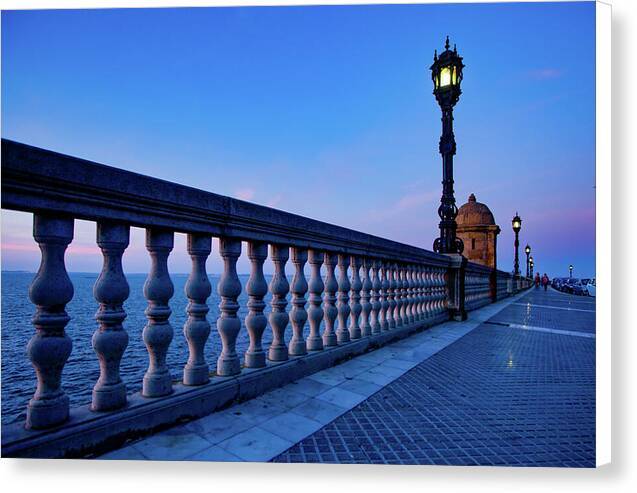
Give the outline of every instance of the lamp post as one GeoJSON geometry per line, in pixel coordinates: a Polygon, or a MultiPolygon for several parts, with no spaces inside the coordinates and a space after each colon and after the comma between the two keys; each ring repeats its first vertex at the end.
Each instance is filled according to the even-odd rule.
{"type": "Polygon", "coordinates": [[[529,257],[531,250],[530,246],[527,244],[525,248],[526,258],[526,276],[528,279],[530,272],[529,266],[530,267],[529,263],[530,257],[529,257]]]}
{"type": "Polygon", "coordinates": [[[571,265],[573,264],[569,265],[569,278],[572,278],[573,269],[573,265],[571,265]]]}
{"type": "Polygon", "coordinates": [[[520,272],[519,271],[519,232],[521,228],[521,219],[516,211],[516,214],[512,220],[512,227],[515,234],[515,238],[514,247],[515,247],[514,254],[515,252],[514,259],[514,275],[519,276],[520,272]]]}
{"type": "Polygon", "coordinates": [[[439,145],[439,151],[442,156],[443,172],[443,190],[438,213],[441,220],[439,224],[440,232],[440,237],[434,241],[433,250],[439,253],[454,253],[461,254],[464,248],[462,240],[456,237],[456,220],[458,209],[455,202],[453,184],[453,157],[456,152],[456,145],[453,130],[453,107],[458,101],[461,93],[460,86],[462,79],[462,72],[464,65],[461,58],[458,54],[455,45],[452,51],[450,47],[448,35],[445,44],[445,50],[440,55],[434,54],[434,62],[430,67],[434,88],[433,92],[442,112],[442,133],[439,145]]]}
{"type": "Polygon", "coordinates": [[[534,263],[532,255],[529,259],[530,276],[531,280],[533,277],[534,263]]]}

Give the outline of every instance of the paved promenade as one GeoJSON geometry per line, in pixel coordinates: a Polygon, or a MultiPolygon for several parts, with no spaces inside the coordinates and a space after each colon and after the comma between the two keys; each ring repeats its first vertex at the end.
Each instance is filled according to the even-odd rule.
{"type": "Polygon", "coordinates": [[[448,322],[293,383],[252,400],[192,422],[167,430],[100,457],[110,459],[371,463],[408,464],[509,465],[593,467],[595,444],[595,306],[592,298],[583,298],[550,291],[534,290],[472,312],[467,322],[448,322]]]}
{"type": "Polygon", "coordinates": [[[533,290],[456,342],[420,364],[352,410],[274,459],[278,462],[326,462],[359,463],[545,466],[595,467],[595,307],[593,299],[572,296],[553,291],[533,290]]]}

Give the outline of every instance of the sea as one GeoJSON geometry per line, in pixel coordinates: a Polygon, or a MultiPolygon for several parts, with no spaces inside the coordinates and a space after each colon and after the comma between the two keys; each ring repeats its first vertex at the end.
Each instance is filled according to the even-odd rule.
{"type": "MultiPolygon", "coordinates": [[[[35,392],[36,382],[35,372],[26,354],[26,347],[35,330],[31,322],[35,309],[28,296],[29,285],[35,277],[35,273],[3,271],[1,275],[1,418],[3,424],[25,421],[27,402],[35,392]]],[[[93,286],[98,277],[98,273],[69,273],[74,288],[74,296],[66,309],[71,318],[66,330],[73,343],[73,349],[62,374],[62,387],[69,397],[72,407],[90,403],[92,389],[99,376],[99,364],[91,343],[92,336],[97,327],[95,316],[98,306],[93,296],[93,286]]],[[[143,287],[147,274],[126,274],[130,289],[130,296],[123,306],[128,314],[123,326],[129,335],[129,343],[121,363],[121,375],[130,394],[141,390],[142,379],[148,365],[148,354],[142,339],[142,332],[147,320],[144,314],[147,302],[143,295],[143,287]]],[[[170,302],[172,311],[170,322],[174,330],[174,336],[167,355],[167,363],[175,381],[181,381],[184,366],[188,358],[188,347],[182,329],[187,318],[186,309],[188,301],[184,293],[188,274],[170,274],[176,292],[170,302]]],[[[212,372],[216,367],[216,361],[221,349],[221,341],[216,328],[220,298],[217,293],[218,275],[209,275],[213,291],[208,301],[209,308],[208,319],[211,324],[211,333],[205,347],[206,358],[212,372]]],[[[250,342],[244,323],[247,312],[245,288],[249,275],[239,275],[243,288],[239,301],[240,305],[239,316],[242,321],[242,327],[237,340],[237,351],[241,359],[250,342]]],[[[263,343],[266,350],[273,338],[268,325],[263,336],[263,343]]],[[[269,302],[272,296],[268,293],[265,298],[267,305],[265,311],[266,317],[270,311],[269,302]]],[[[286,329],[286,342],[291,336],[291,328],[286,329]]],[[[270,282],[271,276],[265,275],[266,281],[270,282]]]]}

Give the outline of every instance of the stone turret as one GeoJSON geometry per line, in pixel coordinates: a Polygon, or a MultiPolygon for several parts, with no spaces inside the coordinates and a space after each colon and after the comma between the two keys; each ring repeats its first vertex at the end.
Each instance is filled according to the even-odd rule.
{"type": "Polygon", "coordinates": [[[457,223],[457,236],[463,240],[465,247],[463,253],[470,261],[493,268],[497,268],[497,236],[500,232],[500,228],[495,222],[494,216],[488,207],[484,204],[477,201],[473,192],[469,197],[468,202],[461,206],[456,219],[457,223]]]}

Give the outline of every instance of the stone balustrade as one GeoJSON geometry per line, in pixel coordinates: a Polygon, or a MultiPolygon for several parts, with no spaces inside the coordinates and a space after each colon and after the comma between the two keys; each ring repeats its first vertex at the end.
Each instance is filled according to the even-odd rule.
{"type": "Polygon", "coordinates": [[[468,263],[465,273],[465,289],[464,293],[465,299],[465,309],[468,310],[476,309],[490,303],[493,298],[491,287],[492,269],[472,263],[468,263]]]}
{"type": "Polygon", "coordinates": [[[37,389],[28,404],[25,424],[3,427],[2,450],[4,456],[79,456],[121,444],[128,436],[148,433],[159,427],[209,414],[236,401],[246,399],[450,318],[450,308],[471,310],[518,290],[520,281],[498,271],[496,296],[491,295],[493,271],[475,264],[458,264],[446,256],[300,216],[109,167],[3,139],[2,144],[2,208],[34,213],[34,238],[42,252],[41,266],[28,293],[35,307],[34,335],[26,350],[35,370],[37,389]],[[62,375],[73,344],[64,331],[69,319],[64,307],[73,297],[73,287],[65,268],[64,251],[72,241],[75,218],[97,222],[97,243],[103,253],[103,268],[94,288],[97,312],[93,346],[101,369],[98,381],[85,383],[93,386],[92,402],[81,408],[70,410],[62,375]],[[152,264],[143,291],[148,303],[143,337],[150,361],[139,393],[128,394],[118,371],[128,343],[123,305],[130,292],[120,259],[129,245],[130,226],[146,228],[146,248],[152,264]],[[175,232],[187,234],[187,251],[193,262],[185,289],[188,317],[181,335],[172,327],[170,301],[174,291],[168,266],[175,232]],[[218,285],[220,315],[216,321],[208,320],[211,287],[205,265],[209,255],[220,255],[224,265],[218,285]],[[175,337],[185,337],[189,350],[181,382],[173,382],[165,361],[175,337]],[[235,268],[245,245],[252,271],[244,287],[235,268]],[[221,342],[220,355],[205,354],[204,348],[214,326],[221,342]],[[235,344],[241,330],[247,331],[250,347],[240,356],[235,344]],[[246,289],[248,316],[240,320],[238,297],[246,289]],[[262,268],[269,255],[275,272],[268,286],[262,268]],[[264,313],[267,291],[272,295],[269,320],[264,313]],[[285,267],[290,259],[295,274],[289,283],[285,267]],[[262,337],[268,329],[272,337],[268,348],[263,348],[262,337]],[[219,239],[219,252],[212,252],[212,238],[219,239]]]}

